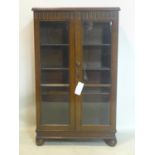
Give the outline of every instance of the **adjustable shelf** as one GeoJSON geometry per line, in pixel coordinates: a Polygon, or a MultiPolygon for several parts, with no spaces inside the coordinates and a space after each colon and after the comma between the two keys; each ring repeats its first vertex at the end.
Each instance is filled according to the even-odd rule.
{"type": "Polygon", "coordinates": [[[50,92],[43,92],[42,95],[67,95],[70,94],[64,91],[52,91],[50,92]]]}
{"type": "Polygon", "coordinates": [[[109,84],[85,84],[85,87],[111,87],[113,85],[109,84]]]}
{"type": "Polygon", "coordinates": [[[69,87],[69,84],[58,84],[54,83],[56,84],[42,84],[39,86],[44,87],[69,87]]]}
{"type": "Polygon", "coordinates": [[[106,47],[111,46],[111,44],[83,44],[83,47],[106,47]]]}
{"type": "Polygon", "coordinates": [[[108,67],[84,67],[83,71],[84,70],[90,70],[103,71],[110,71],[112,69],[108,67]]]}
{"type": "Polygon", "coordinates": [[[82,92],[83,95],[110,95],[110,93],[106,92],[108,93],[102,92],[97,92],[93,91],[95,92],[82,92]]]}
{"type": "Polygon", "coordinates": [[[65,71],[70,69],[69,68],[59,67],[41,67],[41,70],[53,70],[51,71],[58,70],[62,70],[63,71],[64,69],[65,71]]]}
{"type": "Polygon", "coordinates": [[[55,44],[45,43],[41,43],[40,46],[42,47],[46,46],[45,47],[51,46],[52,47],[66,47],[70,45],[68,44],[55,44]]]}

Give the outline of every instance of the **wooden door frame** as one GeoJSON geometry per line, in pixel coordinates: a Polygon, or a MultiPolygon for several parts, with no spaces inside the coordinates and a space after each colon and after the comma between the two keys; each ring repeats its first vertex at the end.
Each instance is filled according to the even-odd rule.
{"type": "MultiPolygon", "coordinates": [[[[118,11],[115,19],[111,19],[111,18],[105,20],[103,19],[98,20],[92,19],[89,21],[106,22],[112,22],[112,33],[111,31],[112,38],[111,57],[111,75],[112,81],[111,85],[110,104],[110,125],[81,125],[82,113],[82,97],[80,96],[75,95],[76,103],[76,130],[79,131],[101,131],[116,132],[116,107],[117,83],[117,58],[118,44],[118,11]]],[[[83,57],[82,50],[83,52],[82,45],[82,33],[83,35],[82,28],[82,20],[76,20],[75,33],[76,31],[75,38],[75,51],[76,53],[75,58],[76,60],[74,61],[80,61],[80,64],[84,63],[83,62],[83,57]]],[[[79,78],[76,78],[76,85],[82,78],[82,66],[80,66],[80,72],[79,70],[80,75],[79,78]]],[[[77,71],[77,66],[76,69],[77,71]]]]}
{"type": "Polygon", "coordinates": [[[59,19],[58,20],[56,19],[50,20],[52,19],[42,19],[40,20],[36,18],[34,18],[34,25],[35,51],[35,79],[36,103],[36,123],[37,131],[45,130],[56,131],[71,131],[74,129],[75,125],[75,117],[74,96],[73,91],[74,93],[74,77],[75,73],[74,72],[74,68],[72,64],[74,64],[74,46],[74,22],[73,20],[59,19]],[[59,124],[61,125],[53,124],[54,125],[50,124],[42,125],[41,122],[41,90],[40,85],[41,83],[40,76],[41,78],[40,63],[40,24],[41,21],[54,21],[62,21],[68,23],[69,23],[69,64],[69,70],[70,92],[69,110],[69,114],[70,124],[59,124]]]}

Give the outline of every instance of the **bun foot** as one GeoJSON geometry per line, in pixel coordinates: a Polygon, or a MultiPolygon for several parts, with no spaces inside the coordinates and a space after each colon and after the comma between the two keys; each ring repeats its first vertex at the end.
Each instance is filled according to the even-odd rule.
{"type": "Polygon", "coordinates": [[[38,146],[42,146],[44,144],[44,140],[40,138],[36,138],[36,145],[38,146]]]}
{"type": "Polygon", "coordinates": [[[115,138],[111,139],[106,139],[104,140],[107,145],[111,146],[115,146],[117,143],[117,139],[115,138]]]}

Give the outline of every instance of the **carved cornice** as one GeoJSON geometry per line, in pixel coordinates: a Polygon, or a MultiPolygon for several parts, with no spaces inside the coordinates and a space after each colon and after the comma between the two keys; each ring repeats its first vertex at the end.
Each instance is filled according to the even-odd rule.
{"type": "Polygon", "coordinates": [[[111,20],[115,19],[117,17],[117,13],[119,12],[115,11],[71,11],[73,12],[69,11],[35,11],[34,13],[34,17],[35,19],[44,20],[61,20],[74,19],[89,20],[87,19],[99,20],[101,19],[108,20],[110,19],[111,20]]]}

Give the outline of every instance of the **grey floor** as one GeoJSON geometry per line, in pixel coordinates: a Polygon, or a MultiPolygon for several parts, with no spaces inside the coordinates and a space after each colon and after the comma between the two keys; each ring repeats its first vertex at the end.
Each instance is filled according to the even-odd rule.
{"type": "Polygon", "coordinates": [[[89,142],[87,141],[83,142],[79,141],[60,141],[44,142],[46,143],[42,146],[36,146],[35,143],[34,138],[35,140],[35,129],[33,128],[28,129],[22,128],[24,129],[20,129],[20,155],[105,155],[134,155],[134,132],[132,131],[127,131],[123,130],[118,132],[117,135],[118,144],[114,147],[110,147],[106,145],[103,141],[93,141],[89,142]]]}

